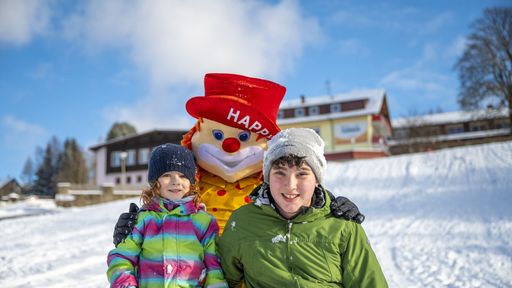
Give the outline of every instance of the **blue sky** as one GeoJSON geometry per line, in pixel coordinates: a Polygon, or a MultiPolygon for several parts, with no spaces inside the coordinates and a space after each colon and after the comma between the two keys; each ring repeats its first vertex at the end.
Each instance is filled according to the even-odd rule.
{"type": "Polygon", "coordinates": [[[0,180],[9,176],[19,178],[26,157],[35,158],[35,147],[45,147],[51,136],[56,135],[61,141],[72,136],[85,149],[102,141],[114,121],[129,121],[140,131],[162,128],[189,128],[194,122],[184,109],[184,102],[192,96],[202,95],[203,75],[208,72],[230,72],[271,79],[287,87],[286,100],[301,96],[321,96],[327,94],[327,81],[332,94],[348,92],[354,89],[381,88],[387,91],[390,113],[395,118],[439,108],[445,111],[459,110],[456,101],[458,82],[453,65],[462,52],[473,21],[481,16],[486,7],[511,5],[509,1],[489,0],[413,1],[128,1],[0,0],[0,180]]]}

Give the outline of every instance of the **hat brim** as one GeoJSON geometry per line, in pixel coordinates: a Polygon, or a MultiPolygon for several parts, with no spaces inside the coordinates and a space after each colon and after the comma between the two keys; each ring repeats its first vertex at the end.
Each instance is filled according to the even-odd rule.
{"type": "Polygon", "coordinates": [[[267,138],[269,138],[279,132],[280,130],[275,121],[275,119],[270,119],[252,104],[238,97],[226,95],[215,95],[207,97],[201,96],[193,97],[188,100],[186,104],[186,110],[193,118],[205,118],[211,120],[216,121],[228,126],[257,133],[267,138]],[[256,129],[257,125],[252,126],[256,120],[261,124],[261,129],[256,129]],[[266,129],[269,131],[269,135],[264,135],[260,133],[262,129],[266,129]],[[234,116],[228,117],[232,112],[236,113],[240,111],[237,117],[234,116]],[[244,118],[249,115],[249,119],[244,118]]]}

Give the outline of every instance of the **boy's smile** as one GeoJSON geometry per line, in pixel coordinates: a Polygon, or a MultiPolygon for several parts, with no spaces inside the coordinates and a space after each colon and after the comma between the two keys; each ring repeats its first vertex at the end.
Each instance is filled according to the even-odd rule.
{"type": "Polygon", "coordinates": [[[311,206],[311,201],[315,188],[318,183],[314,174],[310,167],[305,163],[299,167],[294,166],[289,168],[287,165],[281,165],[277,167],[271,167],[269,178],[269,183],[271,194],[281,215],[288,219],[294,217],[302,206],[308,207],[311,206]]]}

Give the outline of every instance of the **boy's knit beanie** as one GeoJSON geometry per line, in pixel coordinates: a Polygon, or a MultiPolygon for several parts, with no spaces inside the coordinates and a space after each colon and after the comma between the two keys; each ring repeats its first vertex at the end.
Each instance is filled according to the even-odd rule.
{"type": "Polygon", "coordinates": [[[306,163],[310,166],[316,176],[316,180],[321,184],[323,179],[323,176],[326,165],[326,160],[324,154],[324,148],[325,144],[321,137],[313,130],[308,128],[290,128],[281,131],[268,141],[268,148],[265,153],[263,166],[264,174],[264,181],[269,184],[269,175],[273,162],[283,156],[294,155],[305,158],[306,163]]]}
{"type": "Polygon", "coordinates": [[[155,147],[152,151],[148,169],[148,182],[151,183],[155,182],[158,178],[167,172],[176,171],[183,173],[188,178],[191,183],[195,183],[196,165],[192,151],[182,146],[174,144],[168,143],[155,147]]]}

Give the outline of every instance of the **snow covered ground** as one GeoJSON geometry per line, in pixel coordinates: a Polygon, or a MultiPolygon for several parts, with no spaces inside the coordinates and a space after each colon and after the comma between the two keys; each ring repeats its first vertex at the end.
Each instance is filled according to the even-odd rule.
{"type": "MultiPolygon", "coordinates": [[[[325,186],[331,189],[334,193],[347,196],[356,202],[367,218],[363,225],[391,287],[512,287],[512,166],[512,142],[506,142],[445,150],[423,154],[414,154],[373,160],[355,161],[343,164],[329,163],[325,186]]],[[[127,209],[129,203],[137,198],[82,208],[53,208],[54,214],[0,220],[0,287],[106,287],[106,253],[114,247],[111,243],[112,228],[119,214],[127,209]]],[[[0,207],[0,215],[5,216],[8,210],[17,211],[24,208],[0,207]]]]}

